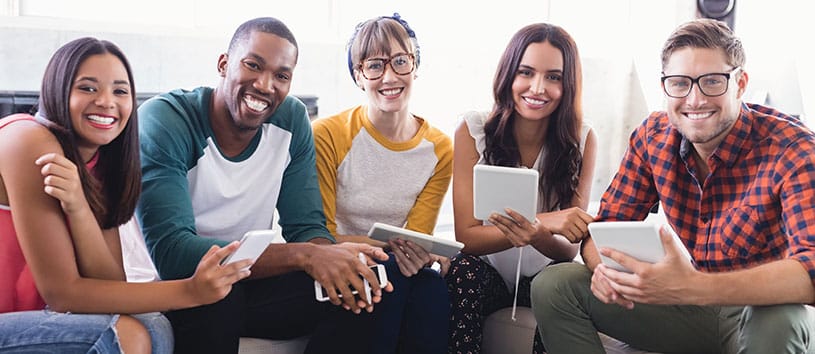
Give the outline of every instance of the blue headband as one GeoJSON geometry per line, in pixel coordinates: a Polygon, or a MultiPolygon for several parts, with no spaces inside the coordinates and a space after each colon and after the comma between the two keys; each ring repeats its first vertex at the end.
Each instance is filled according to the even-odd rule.
{"type": "MultiPolygon", "coordinates": [[[[393,16],[381,16],[379,19],[389,18],[394,20],[401,24],[408,34],[408,37],[412,39],[415,47],[415,64],[418,68],[420,61],[420,52],[418,42],[415,33],[408,24],[398,13],[394,13],[393,16]]],[[[351,50],[352,45],[360,30],[367,21],[365,21],[358,24],[348,44],[347,55],[347,63],[350,75],[354,81],[355,81],[351,50]]]]}

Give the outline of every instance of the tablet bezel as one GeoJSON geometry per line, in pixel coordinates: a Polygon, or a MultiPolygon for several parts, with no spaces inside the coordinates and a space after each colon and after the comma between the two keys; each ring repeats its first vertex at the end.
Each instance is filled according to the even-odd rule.
{"type": "Polygon", "coordinates": [[[487,220],[490,214],[495,213],[506,215],[504,209],[509,208],[521,214],[530,222],[534,222],[537,214],[539,174],[537,170],[525,168],[519,168],[485,165],[474,165],[473,172],[473,202],[474,218],[481,220],[487,220]]]}
{"type": "MultiPolygon", "coordinates": [[[[665,252],[658,231],[663,224],[644,221],[607,221],[605,222],[595,222],[588,224],[590,234],[603,263],[610,268],[621,271],[631,273],[631,271],[613,260],[599,253],[601,247],[615,249],[643,262],[654,263],[658,262],[664,258],[665,252]]],[[[665,226],[671,232],[674,242],[677,243],[683,256],[690,261],[692,259],[687,249],[669,225],[665,226]]]]}
{"type": "Polygon", "coordinates": [[[465,245],[460,242],[446,239],[425,234],[395,226],[377,222],[373,224],[367,235],[373,239],[385,242],[390,240],[399,238],[410,241],[422,247],[430,253],[446,257],[451,257],[456,255],[465,245]]]}

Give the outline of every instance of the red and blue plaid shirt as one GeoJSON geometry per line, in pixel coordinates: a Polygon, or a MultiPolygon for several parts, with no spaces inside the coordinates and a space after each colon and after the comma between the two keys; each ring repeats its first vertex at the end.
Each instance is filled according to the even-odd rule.
{"type": "Polygon", "coordinates": [[[692,145],[671,125],[665,112],[654,112],[631,135],[630,144],[617,173],[602,198],[597,220],[643,220],[653,205],[660,201],[669,222],[691,253],[700,270],[714,272],[742,269],[785,258],[795,259],[801,263],[815,284],[815,135],[796,118],[759,105],[742,104],[740,117],[708,161],[710,171],[708,176],[698,175],[699,168],[692,156],[692,145]]]}

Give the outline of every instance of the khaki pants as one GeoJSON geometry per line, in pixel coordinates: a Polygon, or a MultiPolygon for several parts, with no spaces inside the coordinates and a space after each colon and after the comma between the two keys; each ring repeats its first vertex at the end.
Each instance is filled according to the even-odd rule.
{"type": "Polygon", "coordinates": [[[632,311],[613,304],[603,304],[590,291],[591,272],[584,265],[566,263],[548,267],[533,280],[531,302],[546,349],[549,354],[568,353],[604,353],[598,331],[620,340],[635,348],[648,351],[669,353],[815,353],[815,345],[812,338],[815,334],[815,321],[803,305],[751,306],[676,306],[636,304],[632,311]]]}

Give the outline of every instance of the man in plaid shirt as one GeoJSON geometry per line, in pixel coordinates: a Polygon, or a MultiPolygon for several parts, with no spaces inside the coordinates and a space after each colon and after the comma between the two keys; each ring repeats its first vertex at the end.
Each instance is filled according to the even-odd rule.
{"type": "Polygon", "coordinates": [[[597,331],[605,333],[638,349],[661,352],[712,353],[815,353],[815,321],[804,305],[815,301],[815,136],[800,120],[766,107],[741,102],[749,78],[744,68],[745,56],[740,40],[720,21],[701,19],[680,25],[664,44],[662,55],[662,86],[666,95],[667,111],[653,113],[631,134],[630,145],[615,177],[603,197],[597,220],[642,220],[656,203],[662,203],[668,221],[684,244],[676,244],[666,229],[659,231],[667,256],[653,264],[638,261],[618,251],[604,248],[600,252],[634,272],[619,272],[602,264],[596,246],[587,234],[582,241],[582,256],[587,266],[573,263],[548,267],[533,281],[532,304],[548,353],[604,353],[597,331]],[[694,258],[694,265],[680,257],[680,247],[686,247],[694,258]]]}

